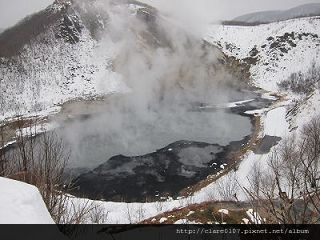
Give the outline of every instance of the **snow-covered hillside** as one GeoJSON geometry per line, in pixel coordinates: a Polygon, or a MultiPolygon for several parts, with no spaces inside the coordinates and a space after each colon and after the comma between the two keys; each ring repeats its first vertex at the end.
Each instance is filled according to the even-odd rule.
{"type": "MultiPolygon", "coordinates": [[[[137,3],[128,3],[113,7],[112,11],[106,6],[101,7],[99,1],[92,0],[87,2],[77,1],[73,2],[67,1],[56,1],[43,11],[28,17],[12,28],[0,34],[0,120],[18,115],[23,115],[42,112],[71,100],[82,99],[89,100],[98,98],[116,91],[120,91],[124,89],[119,80],[120,76],[114,72],[114,54],[116,41],[100,41],[104,34],[109,22],[109,16],[117,19],[122,16],[128,17],[130,14],[135,18],[141,19],[150,17],[152,9],[147,9],[145,5],[137,3]]],[[[110,36],[116,38],[120,36],[110,36]]]]}
{"type": "MultiPolygon", "coordinates": [[[[314,69],[319,69],[320,65],[320,17],[307,17],[305,18],[293,19],[285,21],[254,26],[228,26],[222,25],[210,26],[207,35],[204,39],[220,47],[224,53],[237,59],[248,65],[250,70],[252,84],[264,90],[282,95],[287,99],[286,106],[287,114],[284,116],[289,123],[289,130],[298,133],[306,122],[320,114],[319,103],[320,95],[319,90],[314,90],[306,96],[291,92],[290,90],[279,87],[279,84],[291,78],[293,73],[299,76],[306,76],[314,69]]],[[[275,120],[274,125],[278,124],[275,120]]],[[[290,133],[287,132],[283,137],[290,133]]]]}
{"type": "Polygon", "coordinates": [[[253,82],[258,86],[269,91],[278,91],[277,84],[286,79],[293,73],[298,72],[307,73],[313,62],[320,64],[320,17],[310,17],[310,18],[296,19],[275,23],[267,24],[256,26],[211,26],[208,33],[206,40],[221,47],[223,52],[244,62],[251,65],[250,71],[253,82]]]}
{"type": "Polygon", "coordinates": [[[0,177],[0,224],[52,224],[54,223],[47,209],[37,188],[28,184],[0,177]]]}
{"type": "Polygon", "coordinates": [[[282,11],[268,11],[252,13],[237,17],[238,18],[236,18],[232,20],[236,22],[251,23],[268,23],[287,20],[295,18],[301,17],[320,16],[320,4],[318,3],[310,3],[312,4],[307,4],[296,7],[288,10],[282,11]]]}
{"type": "Polygon", "coordinates": [[[28,43],[20,50],[18,55],[9,57],[5,56],[0,57],[0,112],[2,113],[0,119],[4,117],[11,117],[17,114],[24,114],[30,112],[36,112],[62,103],[66,101],[80,97],[85,99],[112,91],[114,89],[112,80],[116,78],[111,72],[108,67],[108,58],[98,59],[96,54],[94,55],[93,50],[97,43],[91,35],[88,29],[84,27],[76,12],[68,13],[62,13],[65,7],[56,3],[46,9],[44,13],[46,16],[50,14],[61,14],[60,19],[51,23],[47,28],[28,43]],[[65,34],[63,37],[56,37],[57,33],[57,29],[62,28],[64,21],[68,21],[66,25],[70,28],[60,31],[65,34]],[[79,36],[79,41],[72,43],[67,43],[66,40],[75,38],[79,36]],[[77,32],[75,29],[75,23],[81,24],[81,32],[77,32]],[[104,82],[105,77],[109,80],[104,82]]]}

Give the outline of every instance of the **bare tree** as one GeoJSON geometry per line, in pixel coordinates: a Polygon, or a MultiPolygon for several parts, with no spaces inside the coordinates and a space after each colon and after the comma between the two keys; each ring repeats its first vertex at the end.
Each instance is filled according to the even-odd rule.
{"type": "Polygon", "coordinates": [[[56,223],[63,224],[96,223],[106,223],[108,214],[102,205],[93,201],[87,200],[75,201],[77,200],[66,193],[72,189],[71,180],[65,176],[65,171],[69,158],[70,152],[62,140],[54,131],[48,132],[39,132],[40,127],[39,120],[18,118],[14,124],[16,128],[16,143],[9,149],[5,149],[5,124],[0,125],[0,176],[2,176],[32,184],[38,188],[48,209],[49,212],[56,223]]]}
{"type": "Polygon", "coordinates": [[[133,212],[132,208],[128,202],[126,205],[126,211],[127,219],[131,225],[133,222],[133,215],[132,210],[133,212]]]}
{"type": "Polygon", "coordinates": [[[160,200],[158,202],[157,200],[154,204],[156,211],[159,212],[163,211],[164,207],[164,202],[160,200]]]}
{"type": "Polygon", "coordinates": [[[144,220],[145,218],[145,214],[146,210],[144,206],[144,203],[140,203],[136,211],[136,222],[140,222],[144,220]]]}
{"type": "Polygon", "coordinates": [[[8,152],[7,163],[8,163],[4,172],[7,177],[34,185],[38,188],[49,211],[54,218],[63,201],[62,196],[63,187],[70,186],[64,179],[64,173],[69,157],[69,151],[67,151],[63,142],[57,135],[55,132],[42,133],[37,136],[37,126],[35,122],[29,123],[27,125],[21,121],[17,122],[18,127],[15,147],[8,152]]]}
{"type": "Polygon", "coordinates": [[[91,209],[90,212],[90,222],[96,224],[102,224],[107,222],[108,218],[108,216],[109,212],[104,210],[103,206],[96,203],[95,203],[91,209]]]}
{"type": "Polygon", "coordinates": [[[231,172],[224,177],[224,178],[219,181],[218,180],[217,189],[219,195],[222,199],[223,200],[228,201],[232,201],[237,200],[237,194],[239,187],[237,180],[237,176],[235,172],[231,172]]]}
{"type": "Polygon", "coordinates": [[[5,167],[6,169],[5,163],[6,165],[6,161],[5,140],[5,122],[1,122],[3,123],[0,123],[0,176],[4,176],[5,172],[5,167]]]}
{"type": "Polygon", "coordinates": [[[55,214],[56,218],[56,222],[62,224],[89,224],[87,223],[101,224],[106,223],[108,218],[108,212],[106,212],[102,204],[97,203],[97,202],[86,199],[78,200],[73,197],[63,194],[61,196],[62,200],[58,202],[61,203],[59,210],[61,210],[55,214]]]}
{"type": "Polygon", "coordinates": [[[267,214],[268,220],[275,223],[294,224],[319,223],[320,215],[320,176],[319,172],[320,150],[320,117],[316,117],[306,124],[298,136],[294,135],[284,140],[274,151],[270,159],[268,171],[262,171],[257,167],[250,179],[250,189],[245,189],[248,195],[256,207],[267,214]]]}

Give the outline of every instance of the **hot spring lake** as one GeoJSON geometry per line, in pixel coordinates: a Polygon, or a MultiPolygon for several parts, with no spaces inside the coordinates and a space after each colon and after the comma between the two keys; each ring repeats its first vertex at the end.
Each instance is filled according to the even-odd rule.
{"type": "MultiPolygon", "coordinates": [[[[210,174],[223,170],[228,164],[227,154],[231,151],[235,151],[248,142],[253,130],[254,118],[243,113],[248,110],[259,109],[269,106],[272,102],[262,98],[258,93],[248,92],[238,92],[236,96],[232,101],[247,101],[226,109],[225,104],[191,103],[184,109],[175,108],[167,110],[167,108],[139,114],[129,108],[117,111],[100,106],[104,111],[90,111],[86,114],[77,115],[71,119],[61,121],[58,133],[70,148],[72,152],[69,167],[69,173],[76,177],[75,183],[77,187],[73,194],[96,199],[136,201],[143,201],[147,198],[157,198],[163,196],[177,196],[181,190],[204,179],[210,174]]],[[[74,105],[69,109],[75,109],[74,105]]]]}

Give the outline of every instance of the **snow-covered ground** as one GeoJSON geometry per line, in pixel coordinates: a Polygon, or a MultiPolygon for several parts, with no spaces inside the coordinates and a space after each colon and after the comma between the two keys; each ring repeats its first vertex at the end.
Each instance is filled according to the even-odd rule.
{"type": "Polygon", "coordinates": [[[300,105],[297,110],[298,110],[295,115],[290,118],[290,125],[291,129],[294,129],[301,130],[301,128],[304,124],[305,123],[309,121],[315,116],[320,114],[320,90],[316,90],[316,91],[299,103],[300,105]]]}
{"type": "Polygon", "coordinates": [[[0,224],[53,224],[54,222],[51,217],[47,209],[37,188],[28,184],[0,177],[0,224]]]}

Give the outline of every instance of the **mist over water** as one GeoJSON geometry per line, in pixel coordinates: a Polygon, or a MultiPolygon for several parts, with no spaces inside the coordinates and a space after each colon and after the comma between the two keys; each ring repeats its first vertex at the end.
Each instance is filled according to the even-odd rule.
{"type": "Polygon", "coordinates": [[[172,113],[155,116],[158,119],[142,118],[133,112],[121,113],[121,114],[114,112],[106,113],[102,116],[98,116],[84,121],[78,121],[67,125],[63,131],[64,139],[73,144],[72,166],[92,168],[106,161],[113,156],[120,154],[127,156],[138,156],[153,152],[174,142],[181,140],[185,140],[219,144],[226,145],[232,141],[239,140],[250,134],[251,126],[250,121],[248,118],[222,111],[212,113],[204,112],[186,112],[185,115],[172,113]]]}
{"type": "MultiPolygon", "coordinates": [[[[250,134],[251,128],[250,119],[222,110],[211,112],[198,111],[198,107],[204,105],[215,105],[227,102],[231,99],[243,100],[242,96],[235,96],[237,92],[233,86],[237,85],[237,80],[227,73],[218,60],[221,53],[211,46],[204,44],[198,32],[193,30],[197,24],[197,19],[189,19],[194,21],[192,27],[187,31],[180,24],[176,25],[160,15],[154,9],[140,8],[135,15],[126,4],[116,4],[97,1],[98,6],[104,9],[109,21],[105,31],[101,32],[97,56],[104,53],[113,54],[113,69],[120,76],[119,80],[124,87],[121,94],[108,98],[96,114],[84,120],[75,120],[71,122],[65,123],[60,134],[70,144],[72,151],[71,165],[75,167],[85,167],[92,168],[106,161],[111,157],[120,154],[130,156],[136,156],[146,154],[180,140],[188,140],[226,145],[231,141],[239,140],[250,134]]],[[[108,76],[99,79],[103,87],[108,88],[108,76]]]]}

